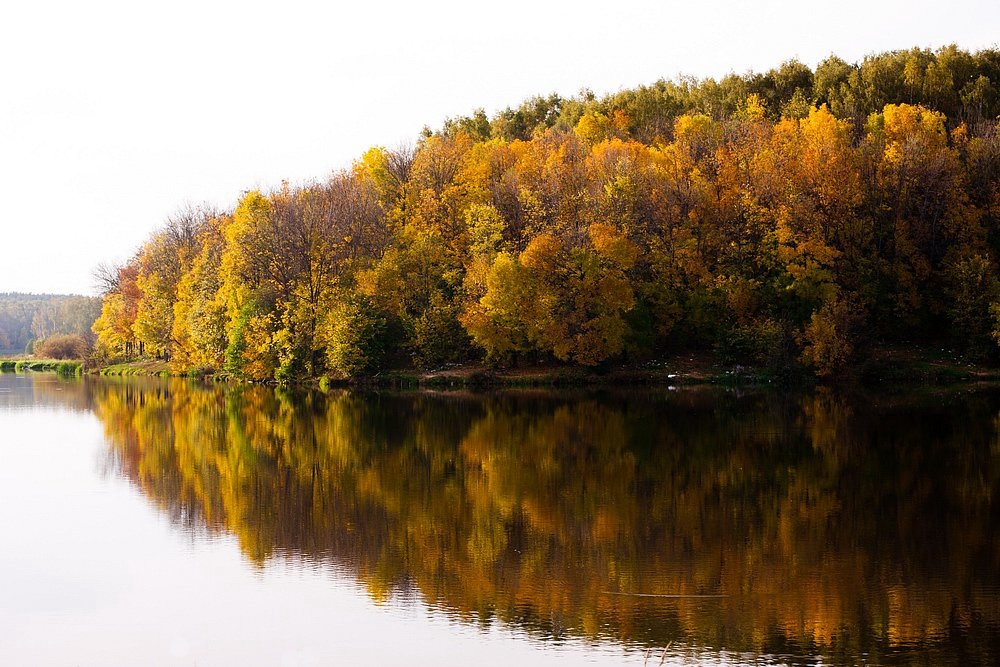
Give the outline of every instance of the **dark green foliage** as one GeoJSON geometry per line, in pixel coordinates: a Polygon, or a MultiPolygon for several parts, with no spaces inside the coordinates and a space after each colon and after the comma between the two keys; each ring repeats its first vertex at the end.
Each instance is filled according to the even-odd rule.
{"type": "Polygon", "coordinates": [[[385,314],[379,311],[368,298],[361,295],[352,294],[340,302],[337,307],[330,311],[321,326],[319,336],[326,350],[326,360],[327,370],[343,378],[352,378],[375,373],[381,369],[395,340],[385,314]]]}
{"type": "Polygon", "coordinates": [[[789,334],[782,324],[772,319],[766,319],[735,325],[724,330],[719,337],[715,348],[721,361],[730,364],[753,366],[773,370],[781,370],[793,362],[792,348],[789,334]]]}
{"type": "Polygon", "coordinates": [[[241,311],[231,331],[228,345],[225,351],[225,358],[224,369],[228,372],[238,376],[242,373],[244,360],[243,356],[247,346],[246,335],[247,328],[255,309],[253,304],[247,304],[241,311]]]}
{"type": "Polygon", "coordinates": [[[997,278],[996,269],[988,257],[975,255],[956,260],[948,268],[949,283],[947,293],[951,297],[947,312],[953,345],[972,359],[983,360],[995,355],[996,344],[991,337],[992,322],[990,307],[1000,296],[1000,283],[997,278]]]}
{"type": "Polygon", "coordinates": [[[455,304],[449,303],[440,294],[436,294],[427,308],[414,323],[413,342],[415,362],[420,368],[431,369],[450,363],[457,363],[467,359],[470,351],[470,338],[458,320],[459,307],[455,304]]]}
{"type": "Polygon", "coordinates": [[[516,139],[527,140],[531,139],[535,132],[552,127],[560,117],[563,101],[558,95],[553,94],[546,97],[536,96],[524,102],[516,109],[506,109],[495,116],[490,123],[492,136],[510,141],[516,139]]]}

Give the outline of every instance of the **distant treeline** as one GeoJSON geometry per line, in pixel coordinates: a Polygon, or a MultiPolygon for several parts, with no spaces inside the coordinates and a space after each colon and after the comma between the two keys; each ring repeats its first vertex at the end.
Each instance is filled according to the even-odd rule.
{"type": "Polygon", "coordinates": [[[587,365],[647,359],[691,349],[713,349],[729,362],[782,368],[803,364],[824,376],[858,367],[872,343],[935,342],[980,360],[995,357],[1000,326],[1000,291],[996,268],[1000,238],[1000,51],[969,52],[951,47],[879,54],[852,65],[832,56],[813,70],[793,60],[765,74],[661,82],[604,97],[536,98],[489,118],[483,112],[447,121],[439,131],[426,130],[415,148],[373,148],[328,181],[246,194],[232,211],[187,210],[168,221],[126,265],[106,272],[103,311],[94,328],[107,357],[167,356],[176,370],[221,369],[254,380],[371,374],[386,366],[432,367],[481,359],[497,364],[562,362],[587,365]]]}
{"type": "Polygon", "coordinates": [[[0,354],[18,354],[31,353],[35,343],[61,335],[74,335],[92,343],[95,338],[91,328],[101,311],[101,298],[67,295],[8,293],[0,293],[0,354]]]}

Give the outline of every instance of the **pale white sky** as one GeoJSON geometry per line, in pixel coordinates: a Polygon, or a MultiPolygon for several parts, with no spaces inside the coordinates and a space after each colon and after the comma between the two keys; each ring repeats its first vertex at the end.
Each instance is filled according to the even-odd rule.
{"type": "Polygon", "coordinates": [[[0,17],[0,291],[91,293],[91,271],[98,262],[125,260],[165,218],[187,203],[231,208],[243,190],[322,177],[348,165],[368,147],[414,140],[424,125],[439,127],[444,119],[483,107],[490,114],[534,94],[572,95],[585,86],[600,94],[681,74],[720,77],[730,72],[763,71],[794,57],[813,67],[832,52],[853,63],[868,53],[914,46],[935,48],[953,42],[969,50],[995,46],[1000,38],[1000,5],[994,0],[941,0],[802,2],[715,0],[678,2],[509,0],[490,3],[449,0],[401,3],[371,1],[362,3],[181,0],[165,3],[106,0],[4,3],[0,17]]]}

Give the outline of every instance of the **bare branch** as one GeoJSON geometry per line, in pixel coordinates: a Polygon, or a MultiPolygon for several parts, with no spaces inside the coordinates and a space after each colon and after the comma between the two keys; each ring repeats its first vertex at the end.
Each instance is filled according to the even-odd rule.
{"type": "Polygon", "coordinates": [[[91,275],[94,282],[92,286],[97,290],[99,294],[104,295],[118,292],[120,288],[120,282],[119,278],[121,266],[104,262],[102,262],[93,269],[91,275]]]}

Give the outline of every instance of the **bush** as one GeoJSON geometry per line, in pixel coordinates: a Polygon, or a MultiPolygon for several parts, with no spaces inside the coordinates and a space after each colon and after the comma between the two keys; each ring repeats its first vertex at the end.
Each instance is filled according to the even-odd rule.
{"type": "Polygon", "coordinates": [[[54,359],[82,359],[86,357],[90,347],[88,343],[82,336],[75,334],[68,335],[56,335],[35,343],[34,348],[35,357],[54,359]]]}
{"type": "Polygon", "coordinates": [[[328,312],[317,333],[317,337],[326,349],[327,368],[341,377],[350,378],[373,373],[382,367],[386,350],[386,321],[383,315],[376,309],[368,298],[360,295],[350,295],[328,312]]]}
{"type": "Polygon", "coordinates": [[[748,365],[773,370],[780,370],[789,364],[788,352],[789,338],[783,327],[774,319],[762,319],[732,326],[722,333],[716,346],[716,351],[721,361],[731,364],[748,365]]]}
{"type": "Polygon", "coordinates": [[[846,374],[857,356],[860,330],[864,320],[864,313],[860,305],[841,299],[836,299],[813,313],[810,320],[806,326],[802,336],[803,348],[801,359],[804,364],[812,368],[819,378],[828,378],[846,374]]]}
{"type": "Polygon", "coordinates": [[[992,332],[995,315],[991,308],[1000,293],[1000,284],[995,276],[995,268],[988,256],[974,254],[954,261],[946,268],[949,302],[947,313],[951,325],[950,331],[953,344],[967,356],[980,361],[987,359],[996,352],[992,332]]]}
{"type": "Polygon", "coordinates": [[[469,355],[470,337],[458,319],[458,307],[450,304],[437,292],[432,298],[431,303],[415,323],[413,337],[414,360],[417,366],[423,368],[436,368],[448,363],[458,363],[469,355]]]}

